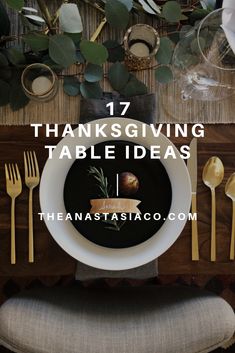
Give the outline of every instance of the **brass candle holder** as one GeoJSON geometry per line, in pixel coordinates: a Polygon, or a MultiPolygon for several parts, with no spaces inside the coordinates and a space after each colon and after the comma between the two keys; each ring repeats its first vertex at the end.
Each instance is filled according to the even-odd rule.
{"type": "Polygon", "coordinates": [[[139,70],[146,69],[150,67],[155,56],[160,46],[160,37],[157,31],[152,27],[148,25],[144,24],[138,24],[129,28],[126,33],[124,37],[124,46],[126,54],[125,61],[129,69],[134,70],[139,70]]]}
{"type": "Polygon", "coordinates": [[[46,102],[52,100],[55,96],[58,90],[58,80],[56,75],[52,69],[48,66],[44,64],[40,63],[35,63],[26,67],[23,72],[21,78],[21,83],[24,91],[27,97],[33,100],[40,102],[46,102]]]}

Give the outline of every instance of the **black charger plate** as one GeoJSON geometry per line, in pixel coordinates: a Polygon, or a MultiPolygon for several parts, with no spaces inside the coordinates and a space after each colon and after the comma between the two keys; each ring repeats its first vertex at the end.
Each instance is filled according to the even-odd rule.
{"type": "MultiPolygon", "coordinates": [[[[95,153],[103,157],[99,160],[90,159],[90,149],[87,150],[87,157],[83,160],[76,160],[69,171],[65,182],[64,191],[64,200],[66,211],[73,216],[76,212],[85,215],[90,212],[91,207],[90,200],[98,198],[99,191],[95,180],[92,176],[88,176],[88,167],[93,166],[103,169],[105,175],[115,191],[117,173],[128,172],[135,174],[138,178],[140,183],[140,187],[137,193],[128,197],[142,201],[138,207],[142,213],[161,214],[161,220],[157,221],[153,219],[149,221],[142,220],[132,221],[127,221],[120,231],[115,231],[106,229],[106,224],[101,221],[72,221],[75,228],[86,238],[92,242],[105,247],[112,248],[126,248],[134,246],[144,242],[150,238],[161,228],[167,217],[171,206],[172,196],[172,191],[169,177],[162,163],[158,160],[151,160],[149,149],[145,158],[140,160],[134,159],[132,154],[134,143],[123,141],[111,141],[95,145],[95,153]],[[108,160],[104,158],[104,149],[105,145],[115,145],[115,160],[108,160]],[[130,159],[125,159],[125,149],[128,144],[130,147],[130,159]]],[[[127,198],[124,194],[118,197],[127,198]]]]}

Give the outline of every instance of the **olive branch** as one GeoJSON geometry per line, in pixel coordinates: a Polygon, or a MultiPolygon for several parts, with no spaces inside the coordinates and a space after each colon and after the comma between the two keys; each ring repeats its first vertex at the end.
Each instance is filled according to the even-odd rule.
{"type": "MultiPolygon", "coordinates": [[[[112,186],[108,184],[108,180],[105,176],[102,168],[97,168],[91,165],[88,169],[88,174],[93,177],[94,177],[97,182],[97,185],[100,191],[100,192],[99,196],[103,198],[109,198],[113,195],[112,186]]],[[[104,228],[111,230],[118,231],[120,231],[123,226],[125,223],[125,221],[119,221],[113,220],[109,218],[110,219],[105,219],[101,220],[108,225],[104,228]]]]}

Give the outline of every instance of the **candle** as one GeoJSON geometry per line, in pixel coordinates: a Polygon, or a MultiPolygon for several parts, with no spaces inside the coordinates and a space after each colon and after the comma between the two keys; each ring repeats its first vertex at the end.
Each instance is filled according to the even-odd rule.
{"type": "Polygon", "coordinates": [[[52,83],[50,79],[45,76],[40,76],[33,80],[32,85],[32,92],[37,95],[40,96],[45,94],[50,91],[50,90],[52,87],[52,83]]]}
{"type": "Polygon", "coordinates": [[[138,57],[148,57],[150,53],[149,47],[144,43],[142,42],[138,42],[136,43],[132,45],[131,44],[130,51],[131,53],[138,57]]]}

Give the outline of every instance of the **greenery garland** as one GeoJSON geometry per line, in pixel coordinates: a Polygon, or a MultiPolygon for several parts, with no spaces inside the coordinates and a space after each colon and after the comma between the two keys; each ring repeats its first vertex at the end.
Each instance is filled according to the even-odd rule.
{"type": "MultiPolygon", "coordinates": [[[[64,81],[63,85],[65,93],[71,96],[81,95],[85,98],[101,98],[103,94],[100,83],[104,76],[107,76],[112,87],[122,95],[128,97],[147,93],[147,87],[132,74],[128,70],[124,63],[125,52],[121,43],[111,39],[101,44],[84,38],[82,34],[82,23],[78,10],[76,22],[69,22],[74,7],[67,6],[66,11],[62,11],[63,6],[52,16],[44,0],[36,0],[42,16],[39,16],[37,10],[33,8],[25,7],[24,0],[0,0],[0,106],[10,105],[13,111],[17,110],[25,106],[29,100],[25,95],[21,85],[20,77],[23,70],[26,66],[36,62],[41,62],[51,67],[64,81]],[[5,3],[10,7],[18,12],[25,32],[19,36],[10,35],[11,25],[6,9],[5,3]],[[82,70],[76,75],[63,75],[61,71],[77,63],[81,64],[82,70]],[[112,63],[108,73],[103,73],[103,64],[108,61],[112,63]],[[14,43],[20,38],[20,46],[14,43]],[[60,25],[60,31],[57,23],[59,19],[60,25]]],[[[209,13],[213,8],[213,0],[197,1],[190,7],[181,7],[177,1],[164,1],[156,2],[152,0],[99,0],[95,1],[85,0],[79,0],[96,8],[104,14],[106,20],[111,27],[122,30],[127,28],[131,12],[139,13],[141,11],[174,25],[175,30],[167,36],[161,37],[160,48],[156,56],[158,66],[154,67],[157,81],[167,84],[173,77],[172,71],[169,66],[170,65],[175,44],[179,39],[181,34],[188,30],[188,26],[193,24],[209,13]]]]}

